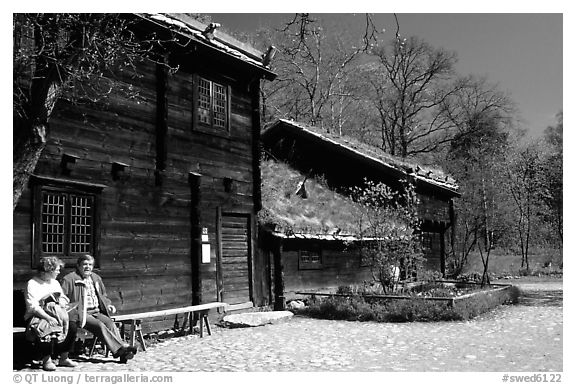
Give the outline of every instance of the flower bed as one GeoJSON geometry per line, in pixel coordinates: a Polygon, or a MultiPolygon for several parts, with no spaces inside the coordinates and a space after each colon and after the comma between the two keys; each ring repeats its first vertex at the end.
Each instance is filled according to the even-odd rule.
{"type": "Polygon", "coordinates": [[[477,285],[461,283],[435,283],[415,285],[402,295],[337,294],[333,293],[298,293],[310,295],[307,306],[296,313],[318,318],[364,321],[393,322],[467,320],[501,305],[509,303],[517,303],[519,294],[519,288],[509,285],[493,285],[479,289],[477,285]]]}

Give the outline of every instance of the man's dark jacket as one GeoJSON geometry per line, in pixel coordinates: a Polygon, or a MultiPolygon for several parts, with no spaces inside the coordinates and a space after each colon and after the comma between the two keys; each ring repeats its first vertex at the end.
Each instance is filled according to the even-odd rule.
{"type": "MultiPolygon", "coordinates": [[[[61,279],[61,284],[64,294],[70,299],[72,308],[77,305],[75,311],[70,311],[70,321],[78,321],[80,327],[84,327],[86,320],[86,307],[85,309],[87,290],[83,278],[77,271],[75,271],[68,274],[61,279]]],[[[111,300],[107,297],[106,290],[101,277],[94,273],[91,275],[95,288],[96,294],[98,299],[100,312],[108,316],[110,316],[108,308],[111,304],[111,300]]]]}

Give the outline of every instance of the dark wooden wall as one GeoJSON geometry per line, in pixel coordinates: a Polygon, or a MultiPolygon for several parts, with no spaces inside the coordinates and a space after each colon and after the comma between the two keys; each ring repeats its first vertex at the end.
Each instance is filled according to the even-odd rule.
{"type": "MultiPolygon", "coordinates": [[[[207,228],[211,247],[211,262],[199,265],[198,282],[202,302],[218,301],[217,252],[218,215],[223,211],[245,215],[250,226],[251,246],[256,243],[254,175],[260,172],[254,159],[254,120],[258,90],[250,89],[242,78],[254,79],[254,74],[235,74],[236,81],[231,81],[231,125],[229,135],[214,135],[196,130],[192,122],[192,72],[181,71],[167,76],[166,85],[167,119],[165,148],[166,152],[163,170],[157,170],[158,123],[157,106],[157,69],[155,63],[145,62],[140,65],[137,73],[123,72],[122,80],[140,94],[134,99],[111,94],[108,105],[72,105],[60,103],[54,113],[48,143],[35,171],[37,175],[105,185],[101,195],[100,234],[97,272],[103,277],[111,299],[121,313],[152,310],[192,304],[193,238],[190,213],[200,212],[199,226],[207,228]],[[191,187],[188,176],[191,172],[201,174],[199,187],[200,205],[195,212],[191,203],[191,187]],[[78,157],[69,175],[63,175],[60,164],[63,153],[78,157]],[[115,181],[110,174],[113,161],[127,164],[123,175],[115,181]],[[225,178],[229,188],[225,188],[225,178]]],[[[14,212],[13,247],[14,289],[23,289],[32,274],[32,193],[26,188],[14,212]]],[[[267,289],[258,276],[250,277],[258,282],[253,292],[255,305],[268,304],[267,289]]],[[[263,270],[256,248],[252,246],[251,269],[263,270]]]]}
{"type": "Polygon", "coordinates": [[[447,199],[419,193],[417,195],[420,202],[418,209],[418,214],[423,221],[442,223],[447,226],[451,223],[450,210],[450,203],[447,199]]]}
{"type": "Polygon", "coordinates": [[[363,281],[372,281],[370,268],[360,266],[360,256],[358,252],[353,250],[322,249],[322,269],[302,270],[299,269],[298,261],[299,255],[298,251],[285,248],[282,253],[282,262],[284,274],[285,295],[287,300],[293,297],[295,291],[317,291],[323,288],[330,288],[334,289],[339,286],[348,285],[355,285],[362,284],[363,281]]]}

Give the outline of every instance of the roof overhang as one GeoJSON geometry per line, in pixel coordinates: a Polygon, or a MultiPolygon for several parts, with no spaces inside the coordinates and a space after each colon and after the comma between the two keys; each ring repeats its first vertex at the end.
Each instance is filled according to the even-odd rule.
{"type": "Polygon", "coordinates": [[[263,64],[263,53],[247,44],[243,43],[228,35],[218,31],[214,31],[212,38],[208,38],[202,34],[207,26],[191,17],[184,14],[158,14],[136,13],[134,15],[145,21],[153,24],[161,28],[165,28],[186,38],[192,40],[197,44],[220,53],[231,59],[240,61],[254,70],[262,74],[263,77],[268,80],[274,80],[277,75],[268,67],[263,64]]]}
{"type": "Polygon", "coordinates": [[[367,237],[360,237],[355,235],[347,234],[322,234],[300,233],[287,233],[275,231],[270,231],[271,235],[277,238],[291,240],[305,240],[326,241],[349,242],[362,242],[360,241],[371,242],[380,240],[384,240],[383,239],[367,237]]]}

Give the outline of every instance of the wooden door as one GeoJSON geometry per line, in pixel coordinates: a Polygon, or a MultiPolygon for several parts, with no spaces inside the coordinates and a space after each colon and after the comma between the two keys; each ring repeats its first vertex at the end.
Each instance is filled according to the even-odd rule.
{"type": "Polygon", "coordinates": [[[221,292],[221,300],[229,304],[236,304],[245,303],[251,301],[251,246],[250,219],[249,215],[229,214],[223,213],[221,217],[221,235],[220,239],[221,245],[221,257],[220,264],[222,285],[221,292]]]}

